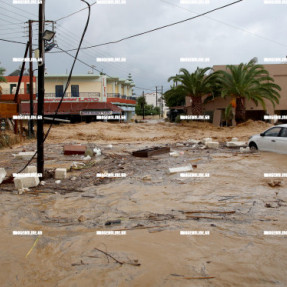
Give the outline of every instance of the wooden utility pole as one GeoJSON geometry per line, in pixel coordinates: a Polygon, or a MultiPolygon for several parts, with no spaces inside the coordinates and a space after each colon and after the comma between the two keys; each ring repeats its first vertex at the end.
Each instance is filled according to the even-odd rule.
{"type": "MultiPolygon", "coordinates": [[[[29,25],[29,44],[30,42],[29,53],[30,62],[29,69],[29,79],[30,85],[29,85],[30,103],[30,116],[33,116],[34,112],[33,101],[33,64],[32,60],[31,60],[33,56],[32,43],[32,20],[30,20],[28,21],[29,25]]],[[[30,119],[29,124],[29,135],[30,137],[34,136],[34,125],[33,120],[30,119]]]]}
{"type": "Polygon", "coordinates": [[[157,92],[157,85],[156,87],[156,108],[158,103],[157,92]]]}
{"type": "MultiPolygon", "coordinates": [[[[20,87],[22,80],[23,75],[25,67],[25,58],[26,58],[28,53],[28,49],[30,45],[28,41],[27,43],[24,56],[24,60],[22,64],[20,75],[18,81],[18,82],[14,99],[14,102],[17,103],[17,113],[18,115],[21,111],[20,107],[19,94],[20,87]]],[[[15,120],[14,133],[17,134],[18,132],[18,124],[17,120],[15,120]]],[[[22,123],[20,122],[21,127],[22,127],[22,123]]],[[[22,129],[21,132],[22,133],[22,129]]],[[[20,135],[22,136],[22,134],[20,135]]]]}
{"type": "Polygon", "coordinates": [[[42,60],[42,63],[38,62],[38,96],[37,117],[38,115],[37,122],[37,154],[38,152],[37,159],[37,172],[44,175],[44,130],[43,126],[44,116],[44,84],[45,62],[45,53],[43,36],[44,32],[45,18],[45,0],[42,0],[42,4],[39,4],[39,56],[42,60]]]}
{"type": "Polygon", "coordinates": [[[143,119],[144,121],[145,113],[145,95],[143,90],[142,94],[143,100],[142,106],[143,104],[143,119]]]}

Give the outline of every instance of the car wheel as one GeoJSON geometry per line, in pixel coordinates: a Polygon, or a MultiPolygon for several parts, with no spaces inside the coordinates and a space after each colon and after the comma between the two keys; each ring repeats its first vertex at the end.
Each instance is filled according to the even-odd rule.
{"type": "Polygon", "coordinates": [[[258,148],[257,145],[253,142],[252,141],[249,145],[249,147],[251,151],[255,151],[259,149],[258,148]]]}

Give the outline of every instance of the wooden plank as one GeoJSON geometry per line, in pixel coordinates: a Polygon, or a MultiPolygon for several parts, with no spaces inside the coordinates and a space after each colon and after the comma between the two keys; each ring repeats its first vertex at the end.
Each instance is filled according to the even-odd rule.
{"type": "Polygon", "coordinates": [[[150,156],[162,154],[170,152],[170,147],[156,147],[152,148],[141,150],[136,151],[132,153],[133,156],[140,157],[148,157],[150,156]]]}
{"type": "Polygon", "coordinates": [[[15,103],[0,103],[0,118],[11,118],[15,115],[17,115],[17,104],[15,103]]]}
{"type": "Polygon", "coordinates": [[[68,155],[85,154],[87,147],[88,146],[74,145],[65,145],[64,148],[64,155],[68,155]]]}

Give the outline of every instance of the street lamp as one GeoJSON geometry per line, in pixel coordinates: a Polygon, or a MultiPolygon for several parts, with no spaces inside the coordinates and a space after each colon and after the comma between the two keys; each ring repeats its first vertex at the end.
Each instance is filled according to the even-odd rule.
{"type": "Polygon", "coordinates": [[[55,34],[55,32],[50,30],[45,30],[44,34],[43,35],[43,40],[48,41],[48,42],[52,40],[54,38],[55,34]]]}

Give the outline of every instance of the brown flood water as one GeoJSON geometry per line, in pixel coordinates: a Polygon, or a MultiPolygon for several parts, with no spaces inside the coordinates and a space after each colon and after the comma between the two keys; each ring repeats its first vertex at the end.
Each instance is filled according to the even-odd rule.
{"type": "MultiPolygon", "coordinates": [[[[287,286],[287,236],[263,236],[264,231],[287,231],[287,206],[286,179],[282,179],[281,187],[270,187],[263,173],[287,173],[287,156],[269,153],[243,154],[223,150],[212,153],[198,151],[194,153],[186,149],[184,155],[178,158],[171,158],[168,154],[154,157],[154,159],[135,159],[127,165],[134,164],[134,173],[124,179],[117,179],[102,185],[87,185],[82,192],[60,194],[61,187],[52,189],[58,193],[14,195],[8,192],[0,193],[1,234],[0,239],[0,286],[67,286],[71,287],[90,286],[169,286],[287,286]],[[209,178],[180,178],[178,174],[168,175],[168,167],[184,165],[197,162],[198,166],[193,172],[211,173],[209,178]],[[38,236],[12,236],[14,230],[40,230],[44,233],[39,238],[31,252],[27,255],[38,236]],[[126,230],[126,235],[118,236],[105,236],[97,235],[98,230],[126,230]],[[209,231],[211,235],[201,236],[182,236],[179,231],[209,231]],[[105,221],[121,218],[121,225],[105,227],[105,221]],[[121,264],[95,249],[103,250],[125,264],[121,264]],[[210,211],[233,212],[233,213],[205,213],[210,211]],[[84,221],[77,222],[81,214],[85,217],[84,221]],[[140,267],[125,263],[138,262],[140,267]]],[[[131,142],[139,141],[137,127],[130,127],[131,142]]],[[[56,143],[60,141],[59,135],[63,128],[57,127],[52,135],[56,143]]],[[[148,135],[144,133],[141,145],[150,145],[152,141],[147,140],[148,135]]],[[[167,133],[166,144],[175,140],[168,137],[173,133],[172,128],[167,133]]],[[[249,132],[244,131],[240,136],[249,138],[249,132]]],[[[114,147],[119,152],[128,147],[114,147]]],[[[225,129],[217,137],[224,138],[225,129]]],[[[133,144],[130,148],[135,149],[140,145],[133,144]]],[[[158,126],[158,137],[162,128],[158,126]]],[[[150,127],[155,133],[157,127],[150,127]]],[[[187,134],[186,138],[196,138],[187,134]]],[[[114,136],[120,136],[118,130],[114,136]]],[[[143,124],[142,129],[148,130],[143,124]]]]}

